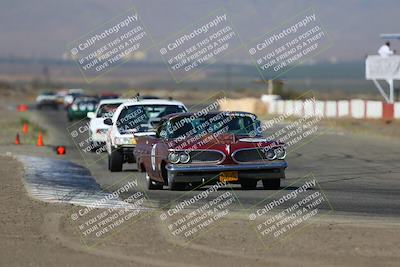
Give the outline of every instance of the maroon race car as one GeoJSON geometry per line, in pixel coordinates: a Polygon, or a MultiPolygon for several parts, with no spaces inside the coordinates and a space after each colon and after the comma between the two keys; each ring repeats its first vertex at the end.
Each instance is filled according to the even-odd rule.
{"type": "Polygon", "coordinates": [[[173,114],[163,118],[159,125],[155,136],[143,136],[138,139],[135,151],[139,170],[146,173],[146,177],[148,189],[162,189],[163,185],[167,185],[172,190],[183,190],[188,184],[193,186],[218,182],[240,183],[243,189],[253,189],[257,187],[257,182],[261,179],[265,189],[280,189],[280,179],[285,178],[285,170],[287,163],[284,159],[286,155],[284,144],[280,142],[268,141],[260,134],[260,123],[254,114],[243,112],[214,112],[206,114],[188,113],[173,114]]]}

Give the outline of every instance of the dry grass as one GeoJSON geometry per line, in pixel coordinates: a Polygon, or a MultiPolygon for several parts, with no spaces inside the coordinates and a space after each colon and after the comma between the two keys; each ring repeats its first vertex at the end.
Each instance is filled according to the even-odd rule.
{"type": "MultiPolygon", "coordinates": [[[[327,128],[331,128],[352,134],[369,136],[373,136],[381,138],[396,139],[400,139],[400,120],[394,120],[390,122],[385,121],[381,119],[364,119],[342,118],[338,119],[328,118],[323,118],[320,123],[320,125],[327,128]]],[[[270,120],[278,116],[273,114],[266,114],[258,118],[264,120],[270,120]]],[[[299,119],[298,117],[288,117],[285,121],[289,123],[299,119]]]]}
{"type": "Polygon", "coordinates": [[[30,121],[29,116],[29,112],[25,113],[20,113],[9,111],[4,111],[3,109],[2,114],[3,115],[0,119],[0,128],[2,129],[0,133],[0,144],[10,144],[14,143],[17,132],[19,135],[21,144],[36,144],[37,139],[39,132],[42,132],[43,136],[46,137],[46,129],[34,122],[30,121]],[[25,122],[28,126],[28,132],[25,134],[23,134],[23,126],[25,122]]]}
{"type": "Polygon", "coordinates": [[[322,121],[323,125],[334,127],[341,130],[355,134],[368,135],[374,135],[380,137],[396,139],[400,139],[400,121],[394,119],[392,122],[388,122],[381,119],[368,119],[366,120],[362,119],[358,119],[344,118],[342,119],[325,119],[322,121]]]}

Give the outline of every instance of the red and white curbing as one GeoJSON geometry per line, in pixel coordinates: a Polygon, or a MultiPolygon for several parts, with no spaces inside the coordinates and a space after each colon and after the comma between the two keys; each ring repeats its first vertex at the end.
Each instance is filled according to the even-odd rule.
{"type": "Polygon", "coordinates": [[[265,101],[265,98],[262,98],[263,102],[267,104],[268,112],[271,114],[293,114],[295,110],[302,116],[317,116],[317,114],[321,114],[325,117],[330,118],[339,118],[343,117],[359,119],[400,119],[400,101],[393,104],[389,104],[381,101],[364,100],[358,99],[333,101],[305,100],[277,100],[277,99],[265,101]]]}

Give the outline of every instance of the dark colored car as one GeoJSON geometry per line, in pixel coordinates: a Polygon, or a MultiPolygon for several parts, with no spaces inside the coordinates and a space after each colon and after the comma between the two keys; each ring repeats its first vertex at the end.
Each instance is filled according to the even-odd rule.
{"type": "Polygon", "coordinates": [[[74,100],[74,101],[67,109],[67,113],[68,121],[83,119],[87,117],[87,113],[89,112],[93,112],[96,110],[98,103],[99,102],[97,98],[91,97],[79,97],[74,100]]]}
{"type": "Polygon", "coordinates": [[[233,183],[240,183],[243,189],[253,189],[257,187],[257,182],[261,179],[265,189],[280,189],[280,179],[285,178],[285,169],[287,165],[285,160],[286,154],[283,142],[269,141],[262,137],[258,131],[260,127],[260,123],[254,114],[242,112],[215,112],[199,116],[193,113],[176,114],[163,118],[158,128],[155,136],[145,136],[138,139],[135,151],[139,170],[146,172],[147,185],[149,189],[161,189],[163,185],[168,185],[170,190],[182,190],[188,185],[200,185],[205,183],[209,184],[217,181],[233,183]]]}

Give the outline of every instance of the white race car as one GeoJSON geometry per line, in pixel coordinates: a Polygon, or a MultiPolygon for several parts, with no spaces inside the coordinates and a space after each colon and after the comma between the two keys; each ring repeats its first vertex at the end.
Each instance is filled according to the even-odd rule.
{"type": "Polygon", "coordinates": [[[104,119],[111,118],[116,110],[120,105],[124,103],[133,100],[125,99],[108,99],[106,100],[101,100],[95,112],[88,112],[86,116],[90,119],[89,126],[89,131],[91,146],[93,148],[101,146],[105,144],[107,135],[106,137],[107,132],[110,127],[109,125],[104,124],[104,119]]]}
{"type": "Polygon", "coordinates": [[[43,92],[37,96],[36,101],[36,105],[37,109],[41,109],[45,107],[49,107],[53,109],[58,109],[58,105],[57,98],[56,94],[53,92],[43,92]]]}
{"type": "Polygon", "coordinates": [[[133,151],[136,146],[136,141],[135,137],[143,135],[151,135],[155,134],[155,126],[160,120],[164,116],[175,113],[187,112],[187,109],[183,103],[178,101],[155,99],[144,99],[134,102],[130,101],[120,105],[115,112],[112,118],[108,118],[104,119],[104,124],[111,126],[107,131],[106,146],[108,154],[108,167],[111,172],[115,172],[122,171],[123,163],[135,163],[136,161],[133,151]]]}

